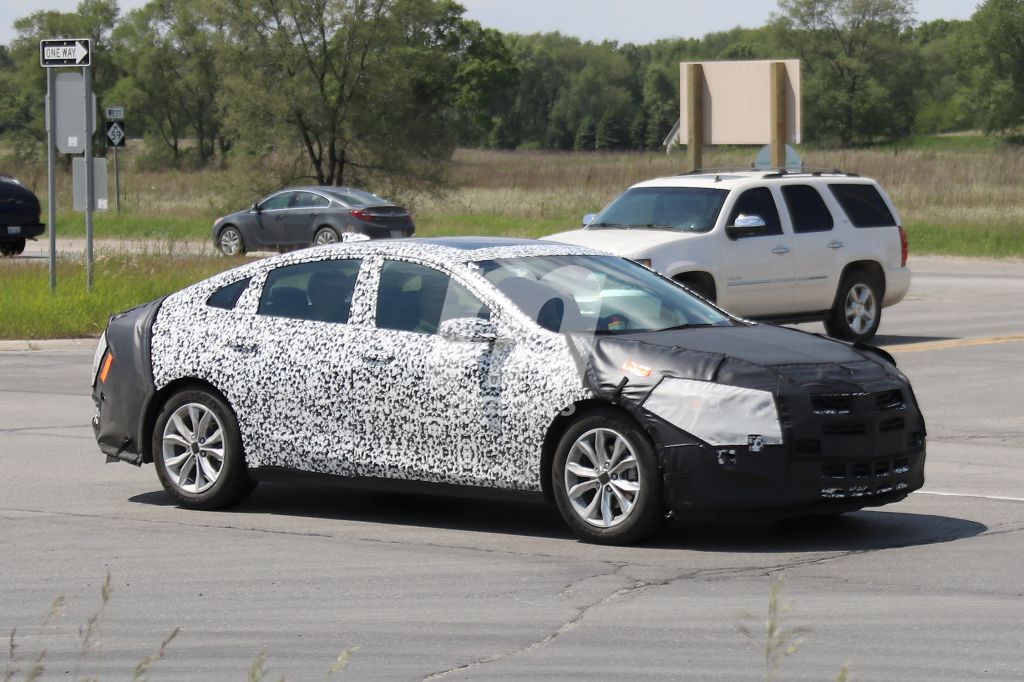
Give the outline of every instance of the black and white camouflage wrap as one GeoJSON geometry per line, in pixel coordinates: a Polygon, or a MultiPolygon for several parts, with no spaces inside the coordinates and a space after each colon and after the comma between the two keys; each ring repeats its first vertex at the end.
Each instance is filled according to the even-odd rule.
{"type": "Polygon", "coordinates": [[[248,467],[276,466],[347,476],[368,476],[536,491],[541,489],[542,442],[548,428],[560,411],[593,394],[585,387],[566,336],[541,329],[480,275],[473,263],[490,259],[546,255],[599,255],[599,251],[557,244],[460,249],[422,241],[353,242],[309,249],[247,264],[171,295],[162,305],[152,331],[153,376],[158,390],[180,379],[198,379],[212,384],[227,398],[238,418],[248,467]],[[375,325],[377,285],[384,259],[418,262],[446,272],[489,306],[499,340],[488,343],[449,340],[440,335],[378,329],[375,325]],[[348,325],[257,315],[257,307],[267,273],[277,267],[318,260],[362,258],[348,325]],[[220,287],[251,276],[252,280],[232,311],[205,305],[209,295],[220,287]]]}

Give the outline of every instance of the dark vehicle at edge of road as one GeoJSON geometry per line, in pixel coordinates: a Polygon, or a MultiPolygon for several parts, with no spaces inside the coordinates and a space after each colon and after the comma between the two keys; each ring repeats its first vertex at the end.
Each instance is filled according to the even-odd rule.
{"type": "Polygon", "coordinates": [[[289,187],[273,193],[254,203],[248,208],[217,219],[213,226],[213,242],[223,254],[230,256],[241,255],[250,250],[274,249],[283,252],[306,246],[365,239],[381,239],[411,237],[415,232],[415,225],[407,209],[373,193],[349,187],[326,186],[289,187]]]}
{"type": "Polygon", "coordinates": [[[24,251],[27,239],[33,239],[45,231],[45,224],[40,222],[40,204],[38,198],[18,180],[11,176],[0,174],[0,256],[9,257],[20,255],[24,251]]]}

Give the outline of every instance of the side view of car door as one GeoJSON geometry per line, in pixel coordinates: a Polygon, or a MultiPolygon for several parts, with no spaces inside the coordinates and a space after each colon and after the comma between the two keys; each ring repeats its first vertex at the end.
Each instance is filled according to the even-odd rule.
{"type": "Polygon", "coordinates": [[[289,207],[295,196],[295,192],[287,191],[270,196],[258,205],[255,215],[255,219],[257,226],[256,237],[261,245],[275,245],[280,243],[285,234],[286,226],[286,221],[290,211],[289,207]]]}
{"type": "Polygon", "coordinates": [[[305,191],[297,191],[291,206],[286,212],[284,233],[281,242],[294,245],[312,243],[315,230],[318,225],[317,220],[320,216],[330,205],[330,200],[316,193],[305,191]]]}

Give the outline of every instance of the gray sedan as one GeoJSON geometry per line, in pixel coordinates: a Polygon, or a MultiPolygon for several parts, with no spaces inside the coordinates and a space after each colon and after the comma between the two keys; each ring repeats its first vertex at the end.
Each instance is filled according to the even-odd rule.
{"type": "Polygon", "coordinates": [[[213,238],[220,251],[229,256],[244,254],[248,250],[275,249],[282,252],[304,246],[326,244],[353,239],[374,239],[411,237],[416,229],[408,210],[372,193],[353,188],[329,186],[287,188],[269,195],[249,208],[217,219],[213,227],[213,238]]]}

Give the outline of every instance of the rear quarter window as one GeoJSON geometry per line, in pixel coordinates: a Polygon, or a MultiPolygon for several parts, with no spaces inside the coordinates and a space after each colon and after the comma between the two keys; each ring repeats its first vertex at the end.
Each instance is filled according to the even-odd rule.
{"type": "Polygon", "coordinates": [[[858,228],[881,227],[896,226],[896,221],[881,195],[873,185],[867,184],[842,184],[829,184],[831,192],[847,215],[853,225],[858,228]]]}
{"type": "Polygon", "coordinates": [[[208,306],[220,308],[228,310],[234,309],[241,295],[249,285],[251,278],[246,278],[224,286],[218,289],[209,296],[206,302],[208,306]]]}

